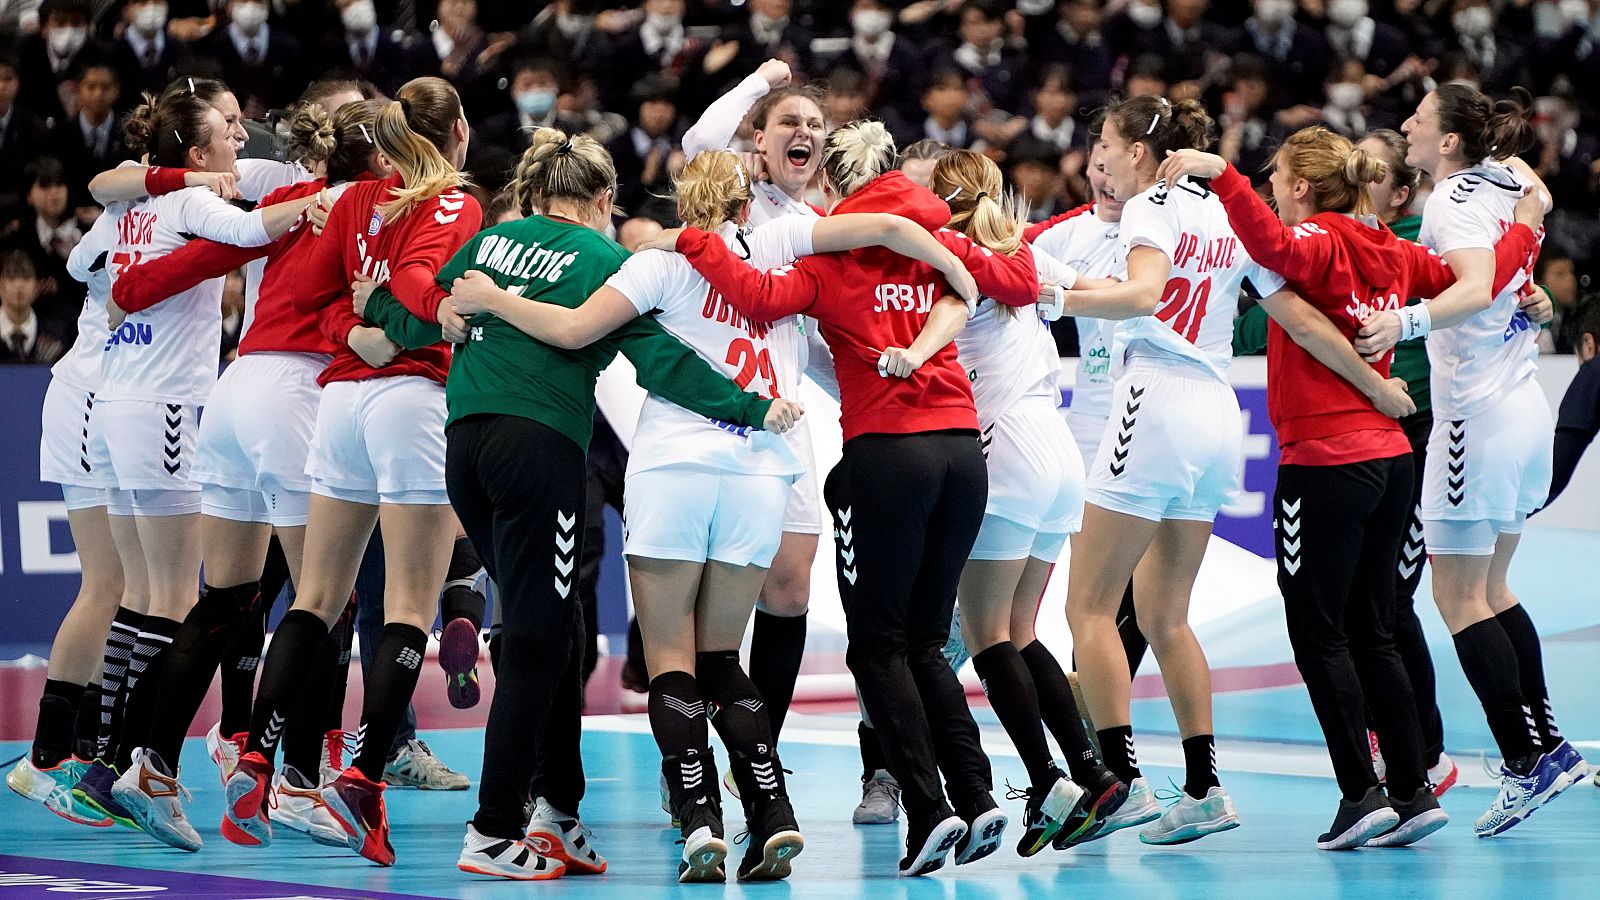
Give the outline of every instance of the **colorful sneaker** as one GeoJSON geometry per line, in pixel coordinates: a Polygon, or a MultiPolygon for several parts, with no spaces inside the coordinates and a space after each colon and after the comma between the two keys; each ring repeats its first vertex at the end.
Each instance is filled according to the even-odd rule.
{"type": "Polygon", "coordinates": [[[1503,833],[1523,821],[1540,807],[1566,789],[1571,783],[1570,777],[1552,755],[1544,754],[1539,757],[1529,773],[1521,776],[1502,764],[1499,792],[1488,810],[1477,819],[1474,826],[1475,834],[1481,838],[1493,837],[1503,833]]]}
{"type": "Polygon", "coordinates": [[[111,790],[119,774],[114,768],[96,760],[87,767],[72,792],[73,799],[93,814],[103,814],[109,816],[114,823],[138,831],[143,829],[112,795],[111,790]]]}
{"type": "Polygon", "coordinates": [[[168,769],[157,753],[146,748],[137,748],[133,751],[131,766],[113,783],[112,797],[125,808],[146,833],[172,847],[190,852],[199,851],[203,841],[184,815],[183,800],[193,800],[188,791],[179,783],[175,772],[168,774],[168,769]]]}
{"type": "Polygon", "coordinates": [[[1112,821],[1129,801],[1129,787],[1125,785],[1103,765],[1096,765],[1084,786],[1084,801],[1078,811],[1064,824],[1051,843],[1055,849],[1062,850],[1087,842],[1117,829],[1104,830],[1106,824],[1112,821]]]}
{"type": "Polygon", "coordinates": [[[7,785],[16,793],[28,799],[42,803],[48,810],[72,822],[93,827],[110,827],[114,820],[102,811],[90,807],[74,797],[73,790],[91,764],[72,756],[53,767],[42,770],[34,766],[28,756],[24,756],[6,776],[7,785]]]}
{"type": "Polygon", "coordinates": [[[1440,806],[1434,793],[1424,786],[1410,801],[1401,801],[1391,797],[1389,803],[1399,816],[1399,822],[1394,828],[1368,841],[1366,847],[1403,847],[1417,842],[1448,824],[1449,816],[1440,806]]]}
{"type": "Polygon", "coordinates": [[[577,818],[558,811],[541,796],[536,800],[524,842],[537,853],[563,863],[566,875],[587,875],[604,873],[608,866],[607,860],[596,852],[592,845],[593,834],[577,818]]]}
{"type": "Polygon", "coordinates": [[[1550,753],[1556,760],[1569,777],[1571,784],[1575,784],[1583,780],[1589,773],[1591,767],[1582,756],[1565,738],[1550,753]]]}
{"type": "Polygon", "coordinates": [[[907,855],[901,861],[898,868],[898,874],[903,877],[914,877],[929,874],[943,867],[946,858],[967,833],[967,824],[958,816],[953,813],[919,828],[914,826],[907,835],[907,855]]]}
{"type": "Polygon", "coordinates": [[[1427,780],[1433,786],[1432,793],[1435,798],[1442,797],[1449,789],[1457,784],[1459,777],[1459,767],[1447,754],[1441,753],[1438,760],[1427,772],[1427,780]]]}
{"type": "Polygon", "coordinates": [[[955,848],[955,864],[959,866],[978,861],[994,853],[1002,844],[1004,832],[1009,822],[1008,818],[986,791],[974,801],[971,810],[962,810],[962,818],[967,824],[967,832],[958,842],[955,848]]]}
{"type": "Polygon", "coordinates": [[[393,866],[396,855],[389,840],[389,828],[383,794],[386,785],[383,781],[373,782],[352,765],[343,771],[335,781],[321,788],[321,795],[327,809],[345,833],[347,846],[363,857],[381,866],[393,866]]]}
{"type": "Polygon", "coordinates": [[[467,709],[476,706],[481,697],[477,671],[480,648],[479,632],[467,618],[455,618],[446,624],[440,636],[439,651],[439,663],[446,676],[446,692],[449,703],[456,709],[467,709]]]}
{"type": "Polygon", "coordinates": [[[427,745],[420,740],[412,738],[386,764],[382,779],[385,783],[399,787],[413,787],[423,790],[455,791],[468,789],[470,782],[466,775],[451,769],[435,756],[427,745]]]}
{"type": "Polygon", "coordinates": [[[487,837],[480,833],[469,822],[457,866],[460,871],[481,875],[523,881],[548,880],[561,877],[567,871],[561,861],[542,855],[525,841],[487,837]]]}
{"type": "Polygon", "coordinates": [[[1340,800],[1332,826],[1315,842],[1318,849],[1332,851],[1357,849],[1376,837],[1392,830],[1400,823],[1401,816],[1391,805],[1380,787],[1374,786],[1366,791],[1359,801],[1340,800]]]}
{"type": "Polygon", "coordinates": [[[1083,808],[1086,796],[1083,789],[1062,775],[1045,791],[1031,790],[1008,795],[1008,799],[1026,798],[1024,817],[1024,833],[1017,846],[1018,856],[1031,857],[1049,845],[1068,820],[1079,814],[1083,808]]]}
{"type": "Polygon", "coordinates": [[[899,818],[901,789],[894,777],[881,768],[862,781],[862,799],[851,815],[853,824],[863,825],[894,824],[899,818]]]}
{"type": "Polygon", "coordinates": [[[1367,733],[1369,740],[1369,747],[1373,768],[1379,784],[1386,784],[1386,764],[1381,750],[1376,732],[1369,729],[1367,733]]]}
{"type": "Polygon", "coordinates": [[[347,846],[345,833],[328,811],[320,793],[319,783],[311,781],[292,766],[286,765],[273,776],[273,820],[287,828],[305,834],[318,844],[337,847],[347,846]]]}
{"type": "Polygon", "coordinates": [[[271,843],[272,835],[268,807],[272,799],[273,767],[260,752],[248,752],[241,756],[232,774],[224,785],[225,805],[220,831],[229,842],[244,846],[263,846],[271,843]]]}
{"type": "Polygon", "coordinates": [[[320,765],[320,782],[324,784],[329,783],[336,779],[346,766],[345,753],[348,736],[344,731],[336,729],[325,732],[323,747],[324,753],[320,765]]]}
{"type": "Polygon", "coordinates": [[[222,784],[226,785],[236,766],[248,739],[248,732],[241,732],[228,737],[222,736],[220,732],[220,721],[206,733],[205,741],[209,757],[218,768],[222,784]]]}
{"type": "Polygon", "coordinates": [[[1172,845],[1190,842],[1209,835],[1237,828],[1241,823],[1230,797],[1221,786],[1212,786],[1205,797],[1197,800],[1180,790],[1178,799],[1159,818],[1140,833],[1141,842],[1153,845],[1172,845]]]}

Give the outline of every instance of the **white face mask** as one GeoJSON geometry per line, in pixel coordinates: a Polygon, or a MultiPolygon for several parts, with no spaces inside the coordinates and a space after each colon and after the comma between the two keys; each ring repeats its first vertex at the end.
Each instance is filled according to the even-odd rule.
{"type": "Polygon", "coordinates": [[[569,38],[577,36],[592,25],[592,17],[588,16],[571,14],[557,14],[556,19],[556,27],[561,33],[569,38]]]}
{"type": "Polygon", "coordinates": [[[874,40],[889,30],[892,23],[892,15],[885,10],[869,9],[852,14],[851,20],[854,30],[863,37],[874,40]]]}
{"type": "Polygon", "coordinates": [[[645,16],[644,27],[658,34],[667,34],[679,26],[681,22],[681,16],[650,13],[645,16]]]}
{"type": "Polygon", "coordinates": [[[1473,39],[1480,38],[1489,33],[1493,25],[1493,15],[1486,6],[1476,6],[1460,10],[1452,16],[1452,25],[1459,36],[1473,39]]]}
{"type": "Polygon", "coordinates": [[[1563,0],[1559,4],[1559,8],[1569,24],[1576,24],[1585,22],[1590,16],[1589,4],[1584,0],[1563,0]]]}
{"type": "Polygon", "coordinates": [[[1327,7],[1328,20],[1336,26],[1347,29],[1352,27],[1361,20],[1367,17],[1368,7],[1366,0],[1331,0],[1327,7]]]}
{"type": "Polygon", "coordinates": [[[1347,111],[1351,111],[1359,107],[1365,98],[1365,93],[1361,85],[1353,82],[1341,82],[1327,86],[1328,106],[1347,111]]]}
{"type": "Polygon", "coordinates": [[[347,30],[355,34],[365,34],[371,31],[377,24],[377,18],[375,6],[371,0],[358,0],[341,10],[341,21],[347,30]]]}
{"type": "Polygon", "coordinates": [[[1258,0],[1254,7],[1254,15],[1258,22],[1267,27],[1275,29],[1293,17],[1296,5],[1292,0],[1258,0]]]}
{"type": "Polygon", "coordinates": [[[166,25],[168,14],[168,6],[162,2],[157,4],[147,4],[140,7],[135,11],[132,20],[134,27],[148,35],[154,35],[160,32],[166,25]]]}
{"type": "Polygon", "coordinates": [[[268,15],[268,9],[266,4],[257,2],[248,2],[244,3],[235,3],[230,10],[231,20],[247,32],[253,32],[266,22],[268,15]]]}
{"type": "Polygon", "coordinates": [[[1130,19],[1138,26],[1142,28],[1152,28],[1159,24],[1163,16],[1162,10],[1159,6],[1143,3],[1135,3],[1128,8],[1127,13],[1130,19]]]}
{"type": "Polygon", "coordinates": [[[51,29],[47,37],[49,48],[57,57],[69,57],[79,51],[86,43],[88,35],[88,28],[79,26],[51,29]]]}

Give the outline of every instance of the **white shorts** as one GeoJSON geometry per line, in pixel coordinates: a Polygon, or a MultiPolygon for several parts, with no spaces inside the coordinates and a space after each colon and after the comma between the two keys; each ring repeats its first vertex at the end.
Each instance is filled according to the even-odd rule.
{"type": "Polygon", "coordinates": [[[1493,556],[1499,537],[1504,534],[1522,534],[1526,517],[1520,514],[1511,520],[1481,520],[1473,521],[1451,520],[1436,520],[1423,523],[1424,538],[1429,555],[1450,556],[1493,556]]]}
{"type": "MultiPolygon", "coordinates": [[[[1496,404],[1469,420],[1435,419],[1428,443],[1419,514],[1426,528],[1429,522],[1511,522],[1538,509],[1547,499],[1552,477],[1554,423],[1548,403],[1539,385],[1531,379],[1506,391],[1496,404]]],[[[1429,536],[1429,552],[1440,553],[1439,545],[1429,536]]]]}
{"type": "Polygon", "coordinates": [[[1099,446],[1107,425],[1107,418],[1075,412],[1065,408],[1062,413],[1086,467],[1094,461],[1098,454],[1099,446]]]}
{"type": "Polygon", "coordinates": [[[162,517],[198,514],[202,512],[201,492],[196,490],[139,489],[128,490],[113,488],[106,491],[107,514],[117,516],[162,517]]]}
{"type": "Polygon", "coordinates": [[[805,471],[792,483],[783,525],[783,532],[816,535],[822,534],[824,522],[814,449],[808,425],[802,422],[797,428],[789,433],[790,443],[806,467],[805,471]]]}
{"type": "Polygon", "coordinates": [[[260,353],[243,356],[228,367],[211,393],[201,427],[194,476],[204,486],[203,501],[205,514],[236,521],[269,523],[276,526],[304,526],[308,514],[312,482],[306,472],[321,394],[316,378],[328,363],[325,355],[292,353],[260,353]]]}
{"type": "Polygon", "coordinates": [[[1051,532],[1043,531],[991,514],[985,514],[979,533],[968,559],[976,560],[1017,560],[1031,557],[1052,563],[1057,562],[1070,533],[1059,531],[1051,532]]]}
{"type": "Polygon", "coordinates": [[[100,488],[91,488],[68,484],[61,485],[65,508],[70,511],[109,506],[110,489],[100,488]]]}
{"type": "Polygon", "coordinates": [[[107,471],[94,471],[88,458],[89,423],[94,403],[94,393],[67,385],[58,378],[52,378],[48,385],[41,411],[40,480],[74,487],[104,489],[114,486],[107,471]]]}
{"type": "Polygon", "coordinates": [[[103,474],[109,481],[108,486],[125,491],[161,491],[192,492],[198,510],[200,484],[194,479],[193,466],[196,450],[199,408],[192,405],[129,399],[97,399],[89,420],[88,463],[98,478],[103,474]]]}
{"type": "Polygon", "coordinates": [[[444,427],[446,416],[445,387],[423,376],[393,376],[353,382],[335,382],[323,388],[306,472],[313,479],[313,493],[361,504],[447,505],[444,427]]]}
{"type": "Polygon", "coordinates": [[[1085,479],[1084,468],[1075,441],[1054,405],[1042,398],[1024,398],[985,428],[982,435],[989,481],[986,515],[999,517],[1041,532],[1071,534],[1081,527],[1085,479]]]}
{"type": "Polygon", "coordinates": [[[1243,423],[1236,396],[1229,385],[1215,380],[1196,367],[1134,359],[1115,384],[1111,417],[1088,475],[1087,502],[1112,511],[1156,521],[1174,519],[1211,522],[1240,489],[1243,423]]]}
{"type": "Polygon", "coordinates": [[[683,467],[667,467],[627,473],[624,496],[624,553],[629,556],[700,562],[713,560],[737,566],[769,567],[780,546],[791,483],[789,476],[738,474],[683,467]]]}

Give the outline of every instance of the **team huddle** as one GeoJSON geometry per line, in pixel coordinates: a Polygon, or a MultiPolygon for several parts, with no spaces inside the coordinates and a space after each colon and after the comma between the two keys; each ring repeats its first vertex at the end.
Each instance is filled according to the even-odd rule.
{"type": "Polygon", "coordinates": [[[1238,827],[1242,819],[1218,778],[1208,662],[1187,621],[1190,597],[1218,512],[1241,487],[1243,419],[1227,377],[1241,292],[1267,311],[1268,408],[1282,448],[1274,507],[1278,574],[1294,656],[1325,735],[1341,798],[1320,849],[1412,845],[1449,822],[1436,797],[1455,783],[1413,598],[1425,544],[1436,602],[1503,757],[1498,795],[1472,827],[1484,838],[1514,827],[1589,771],[1553,721],[1535,628],[1505,580],[1526,517],[1547,500],[1554,422],[1535,378],[1537,331],[1552,309],[1530,283],[1550,197],[1518,154],[1532,141],[1526,94],[1501,102],[1454,83],[1429,93],[1403,128],[1353,141],[1317,126],[1292,134],[1273,158],[1270,205],[1210,146],[1213,122],[1199,103],[1142,96],[1110,104],[1097,119],[1089,165],[1092,203],[1031,226],[986,155],[920,142],[901,153],[878,121],[825,125],[820,95],[773,60],[714,103],[687,136],[675,195],[684,224],[626,250],[610,238],[617,168],[593,138],[538,128],[515,166],[501,221],[488,227],[461,171],[470,136],[457,91],[438,77],[408,81],[391,100],[367,100],[356,82],[313,83],[290,118],[285,162],[243,159],[239,104],[221,82],[183,78],[132,113],[127,143],[142,155],[90,183],[106,210],[71,256],[71,274],[89,286],[75,347],[55,368],[43,412],[42,478],[61,484],[84,573],[79,597],[56,637],[33,750],[6,777],[12,789],[80,825],[124,825],[188,852],[202,848],[178,774],[182,744],[229,645],[276,600],[261,588],[270,540],[281,543],[294,589],[244,711],[206,738],[224,786],[223,837],[244,847],[270,844],[277,824],[392,866],[383,774],[438,617],[452,703],[474,704],[483,598],[462,588],[482,569],[496,588],[490,657],[497,677],[484,738],[479,804],[464,836],[460,870],[522,881],[602,873],[609,866],[579,814],[586,786],[580,739],[585,622],[575,588],[598,374],[621,352],[647,392],[626,467],[624,552],[649,675],[649,724],[661,751],[662,806],[681,833],[680,882],[725,882],[730,851],[712,728],[749,834],[739,880],[786,879],[804,846],[778,750],[805,638],[806,580],[823,531],[830,531],[861,710],[862,823],[907,821],[903,876],[972,863],[998,851],[1009,825],[955,667],[968,655],[1028,773],[1017,854],[1066,849],[1137,826],[1144,844],[1175,845],[1238,827]],[[1186,781],[1164,809],[1138,767],[1130,713],[1131,680],[1147,649],[1158,659],[1182,739],[1186,781]],[[385,544],[384,620],[348,754],[340,720],[360,559],[376,526],[385,544]],[[1045,584],[1070,539],[1066,613],[1076,656],[1066,668],[1033,633],[1045,584]],[[799,395],[806,377],[840,401],[843,458],[820,473],[799,395]],[[245,266],[251,318],[235,362],[217,377],[222,275],[245,266]],[[753,615],[790,624],[759,687],[738,654],[753,615]],[[1053,320],[1073,316],[1083,349],[1070,409],[1063,415],[1053,320]],[[1420,412],[1390,361],[1424,335],[1434,413],[1420,412]],[[1410,210],[1423,171],[1434,186],[1418,218],[1410,210]],[[748,119],[756,151],[729,150],[748,119]]]}

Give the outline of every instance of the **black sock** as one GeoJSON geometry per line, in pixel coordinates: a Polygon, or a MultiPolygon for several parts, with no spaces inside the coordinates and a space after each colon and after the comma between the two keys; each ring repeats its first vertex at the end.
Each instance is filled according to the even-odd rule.
{"type": "MultiPolygon", "coordinates": [[[[1043,720],[1060,747],[1071,777],[1081,785],[1086,784],[1097,763],[1094,752],[1084,728],[1083,721],[1066,675],[1054,656],[1042,642],[1036,640],[1018,651],[1033,679],[1043,720]]],[[[1138,770],[1131,762],[1129,768],[1137,778],[1138,770]]]]}
{"type": "Polygon", "coordinates": [[[455,540],[440,601],[440,618],[445,624],[456,618],[467,618],[475,630],[481,630],[486,608],[486,598],[472,587],[477,574],[483,567],[470,540],[463,536],[455,540]]]}
{"type": "Polygon", "coordinates": [[[234,639],[224,652],[220,666],[221,697],[220,734],[226,737],[249,731],[257,676],[265,643],[267,622],[272,604],[263,591],[262,601],[253,615],[243,623],[234,639]]]}
{"type": "Polygon", "coordinates": [[[678,756],[707,747],[709,740],[708,722],[698,683],[688,672],[672,671],[659,675],[650,682],[648,714],[652,732],[664,757],[678,756]]]}
{"type": "MultiPolygon", "coordinates": [[[[123,732],[116,754],[115,767],[120,773],[130,766],[133,749],[148,745],[154,718],[159,705],[164,672],[175,637],[181,626],[181,622],[163,617],[146,616],[135,646],[126,681],[127,694],[123,732]]],[[[175,755],[171,761],[176,767],[177,761],[175,755]]]]}
{"type": "Polygon", "coordinates": [[[101,689],[99,683],[92,683],[85,687],[77,708],[74,724],[73,755],[84,761],[93,759],[97,753],[102,712],[101,689]]]}
{"type": "Polygon", "coordinates": [[[749,676],[767,707],[774,741],[778,739],[791,704],[798,675],[804,656],[807,631],[807,616],[779,617],[759,610],[755,612],[751,640],[749,676]]]}
{"type": "Polygon", "coordinates": [[[1536,757],[1536,732],[1531,711],[1525,706],[1518,671],[1517,654],[1500,621],[1491,618],[1473,624],[1453,636],[1459,659],[1467,679],[1484,708],[1488,724],[1507,765],[1522,771],[1527,761],[1536,757]]]}
{"type": "Polygon", "coordinates": [[[407,624],[391,623],[385,625],[365,681],[362,719],[357,734],[357,748],[353,764],[372,782],[380,781],[393,744],[415,689],[427,643],[427,635],[420,629],[407,624]]]}
{"type": "Polygon", "coordinates": [[[1021,756],[1035,790],[1047,790],[1059,776],[1044,733],[1038,696],[1028,667],[1012,643],[1005,640],[972,656],[973,664],[992,708],[1021,756]]]}
{"type": "Polygon", "coordinates": [[[318,616],[304,609],[291,609],[280,621],[262,665],[262,673],[251,719],[250,734],[246,747],[246,752],[260,752],[270,763],[274,758],[288,712],[306,686],[306,674],[328,632],[328,628],[318,616]]]}
{"type": "Polygon", "coordinates": [[[1138,766],[1131,725],[1097,730],[1098,742],[1104,755],[1104,764],[1122,783],[1129,784],[1142,775],[1138,766]]]}
{"type": "Polygon", "coordinates": [[[1133,596],[1133,587],[1131,581],[1126,588],[1117,613],[1117,630],[1123,646],[1131,675],[1136,675],[1148,648],[1148,643],[1139,628],[1133,596]]]}
{"type": "Polygon", "coordinates": [[[186,617],[166,657],[165,676],[161,682],[160,701],[154,712],[148,744],[164,760],[176,765],[185,736],[201,706],[226,650],[241,629],[255,614],[259,596],[259,582],[219,588],[207,585],[202,586],[199,600],[186,617]]]}
{"type": "Polygon", "coordinates": [[[1214,735],[1204,734],[1184,739],[1182,745],[1185,760],[1186,780],[1183,791],[1195,799],[1203,799],[1209,788],[1221,785],[1217,776],[1214,735]]]}
{"type": "Polygon", "coordinates": [[[875,729],[861,721],[858,725],[858,738],[863,766],[862,781],[872,778],[877,771],[887,771],[887,763],[875,729]]]}
{"type": "Polygon", "coordinates": [[[1564,739],[1553,717],[1553,711],[1548,696],[1540,640],[1534,624],[1523,606],[1518,604],[1496,616],[1512,645],[1517,657],[1519,678],[1525,705],[1532,713],[1542,751],[1549,752],[1555,749],[1564,739]]]}
{"type": "MultiPolygon", "coordinates": [[[[343,685],[337,672],[341,651],[348,652],[343,646],[345,621],[342,616],[323,641],[308,675],[308,683],[314,686],[311,690],[303,691],[287,717],[281,744],[283,762],[314,782],[319,779],[324,734],[329,729],[325,724],[326,711],[330,703],[327,689],[343,685]]],[[[338,701],[342,707],[344,691],[340,688],[338,701]]],[[[344,661],[348,668],[348,655],[344,661]]]]}
{"type": "Polygon", "coordinates": [[[322,712],[318,729],[325,737],[328,732],[343,730],[344,707],[347,693],[353,643],[356,631],[355,621],[357,606],[356,598],[353,592],[345,610],[330,631],[330,637],[338,651],[328,688],[324,695],[322,712]]]}
{"type": "Polygon", "coordinates": [[[30,757],[34,766],[40,769],[54,768],[72,753],[73,733],[78,707],[84,696],[84,686],[48,678],[39,703],[39,713],[30,757]]]}
{"type": "Polygon", "coordinates": [[[753,682],[741,667],[738,650],[697,654],[696,679],[707,702],[710,723],[717,731],[729,753],[728,764],[747,811],[772,797],[787,797],[781,765],[777,761],[768,711],[753,682]]]}
{"type": "Polygon", "coordinates": [[[96,756],[108,762],[120,738],[126,698],[125,691],[126,675],[138,634],[144,619],[143,614],[118,607],[107,638],[101,681],[102,718],[96,756]]]}

